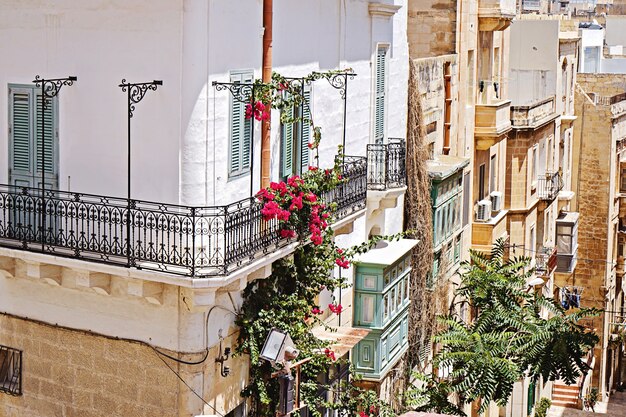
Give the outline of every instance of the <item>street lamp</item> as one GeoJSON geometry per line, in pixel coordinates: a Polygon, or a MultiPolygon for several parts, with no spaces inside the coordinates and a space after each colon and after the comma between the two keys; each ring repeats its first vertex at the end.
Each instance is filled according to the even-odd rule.
{"type": "Polygon", "coordinates": [[[266,339],[260,355],[261,358],[271,363],[272,366],[281,365],[282,369],[278,372],[279,384],[279,398],[278,413],[281,415],[289,414],[294,409],[295,391],[295,380],[291,373],[291,361],[297,358],[299,353],[288,333],[276,329],[272,329],[266,339]]]}

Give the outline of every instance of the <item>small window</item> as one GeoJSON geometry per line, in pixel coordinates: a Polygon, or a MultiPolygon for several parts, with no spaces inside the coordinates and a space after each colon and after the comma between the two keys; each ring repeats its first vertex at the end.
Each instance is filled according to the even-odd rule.
{"type": "Polygon", "coordinates": [[[383,321],[384,321],[388,318],[389,314],[389,307],[390,309],[389,302],[389,294],[386,294],[383,299],[383,321]]]}
{"type": "Polygon", "coordinates": [[[485,197],[485,168],[486,170],[485,164],[481,164],[479,167],[479,179],[478,200],[480,201],[484,199],[485,197]]]}
{"type": "Polygon", "coordinates": [[[538,157],[538,151],[537,146],[536,146],[532,148],[531,169],[531,184],[536,187],[537,179],[538,157]]]}
{"type": "Polygon", "coordinates": [[[406,300],[410,299],[410,276],[407,276],[404,283],[405,285],[404,296],[406,300]]]}
{"type": "Polygon", "coordinates": [[[535,257],[536,245],[536,230],[535,225],[532,225],[530,229],[530,244],[528,250],[527,256],[531,257],[535,257]]]}
{"type": "Polygon", "coordinates": [[[362,295],[362,300],[361,323],[372,323],[374,320],[374,295],[362,295]]]}
{"type": "Polygon", "coordinates": [[[626,193],[626,168],[622,168],[621,170],[620,183],[620,192],[625,193],[626,193]]]}
{"type": "Polygon", "coordinates": [[[0,392],[5,392],[12,395],[22,395],[22,351],[4,346],[0,346],[0,392]]]}
{"type": "Polygon", "coordinates": [[[496,191],[497,191],[497,155],[492,155],[490,161],[490,172],[489,177],[490,175],[489,189],[490,193],[496,191]]]}
{"type": "Polygon", "coordinates": [[[364,275],[363,278],[363,287],[364,289],[375,290],[376,288],[376,276],[368,275],[364,275]]]}
{"type": "Polygon", "coordinates": [[[462,182],[463,180],[463,227],[469,224],[469,218],[470,208],[469,210],[470,202],[470,173],[465,173],[462,182]]]}

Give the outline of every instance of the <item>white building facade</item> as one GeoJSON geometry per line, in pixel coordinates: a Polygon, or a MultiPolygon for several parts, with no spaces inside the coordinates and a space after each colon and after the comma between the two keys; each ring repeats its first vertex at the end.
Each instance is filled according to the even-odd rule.
{"type": "MultiPolygon", "coordinates": [[[[262,76],[263,2],[248,0],[229,2],[197,0],[133,0],[125,2],[56,0],[42,4],[31,0],[2,2],[0,15],[0,103],[0,155],[0,259],[0,345],[10,349],[16,361],[0,385],[19,376],[19,389],[0,392],[0,416],[95,415],[120,416],[221,414],[240,415],[245,407],[239,393],[247,382],[247,357],[227,359],[231,374],[224,377],[217,359],[236,343],[235,317],[247,283],[270,275],[273,261],[289,255],[298,242],[281,240],[272,228],[257,227],[262,220],[250,195],[261,189],[261,123],[242,119],[241,108],[228,90],[219,90],[212,83],[249,82],[262,76]],[[77,76],[76,82],[62,87],[44,110],[46,193],[41,194],[41,122],[40,91],[32,81],[37,74],[45,79],[77,76]],[[129,123],[127,95],[119,86],[123,79],[131,83],[163,81],[136,103],[129,123]],[[194,365],[173,361],[153,352],[152,347],[191,363],[208,352],[204,361],[194,365]]],[[[402,231],[404,179],[371,186],[372,159],[368,161],[367,145],[406,137],[408,61],[405,1],[317,0],[305,3],[273,0],[273,70],[287,77],[302,77],[314,71],[346,69],[347,89],[335,88],[323,78],[307,87],[314,121],[323,130],[319,167],[330,167],[342,142],[351,165],[334,226],[341,247],[361,243],[373,234],[392,234],[402,231]]],[[[270,154],[272,182],[307,169],[306,132],[290,139],[294,152],[287,154],[279,112],[272,111],[270,154]]],[[[349,310],[353,291],[349,289],[342,296],[349,310]]]]}

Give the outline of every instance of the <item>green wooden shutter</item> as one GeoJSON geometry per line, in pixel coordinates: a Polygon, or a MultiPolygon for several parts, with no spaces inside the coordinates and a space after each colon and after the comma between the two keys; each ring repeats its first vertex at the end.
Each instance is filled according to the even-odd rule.
{"type": "MultiPolygon", "coordinates": [[[[56,163],[55,152],[55,139],[57,136],[54,111],[55,109],[55,99],[49,99],[44,112],[44,118],[43,122],[45,127],[44,156],[45,170],[47,174],[47,181],[56,182],[56,178],[58,174],[58,167],[56,163]]],[[[35,136],[36,149],[35,150],[35,158],[38,173],[41,173],[42,168],[41,157],[42,119],[41,121],[41,94],[38,92],[36,107],[34,112],[36,129],[35,136]]]]}
{"type": "MultiPolygon", "coordinates": [[[[281,155],[280,153],[281,163],[280,165],[281,169],[280,177],[286,177],[292,175],[293,171],[294,148],[293,143],[294,123],[281,123],[281,155]]],[[[294,117],[294,110],[291,106],[288,110],[283,110],[287,112],[286,117],[290,118],[290,119],[294,117]]]]}
{"type": "Polygon", "coordinates": [[[386,69],[387,47],[379,47],[377,51],[376,62],[376,79],[375,112],[374,135],[376,141],[382,141],[384,137],[385,107],[386,73],[386,69]]]}
{"type": "Polygon", "coordinates": [[[303,173],[308,170],[309,162],[309,149],[308,145],[311,140],[311,85],[305,85],[303,94],[305,103],[302,107],[302,121],[300,141],[299,145],[300,157],[300,172],[303,173]]]}
{"type": "Polygon", "coordinates": [[[31,118],[31,95],[29,91],[20,89],[18,90],[10,89],[10,136],[9,141],[10,165],[11,169],[10,173],[11,181],[11,185],[32,186],[31,181],[34,175],[33,170],[31,131],[32,116],[31,118]]]}
{"type": "Polygon", "coordinates": [[[230,135],[230,166],[229,171],[231,175],[237,175],[242,171],[241,160],[242,138],[241,131],[241,121],[244,116],[242,113],[242,105],[231,97],[231,112],[230,135]]]}
{"type": "MultiPolygon", "coordinates": [[[[230,100],[231,105],[230,111],[231,115],[230,122],[229,171],[229,175],[236,176],[241,174],[249,170],[251,165],[251,155],[253,118],[245,119],[245,104],[233,99],[231,95],[230,100]]],[[[253,76],[252,72],[231,73],[231,82],[236,82],[249,83],[253,81],[253,76]]]]}

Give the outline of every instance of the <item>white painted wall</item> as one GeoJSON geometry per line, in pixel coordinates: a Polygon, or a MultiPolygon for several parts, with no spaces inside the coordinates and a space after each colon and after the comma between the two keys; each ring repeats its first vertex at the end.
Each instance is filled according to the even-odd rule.
{"type": "Polygon", "coordinates": [[[604,29],[579,29],[579,33],[581,37],[579,58],[578,71],[582,73],[593,72],[593,67],[600,69],[600,63],[604,41],[604,29]],[[592,55],[586,54],[585,48],[594,48],[586,52],[592,52],[592,55]]]}
{"type": "MultiPolygon", "coordinates": [[[[133,198],[196,205],[226,204],[249,196],[249,175],[229,181],[227,171],[229,116],[229,92],[215,92],[212,81],[229,81],[229,70],[251,69],[260,78],[262,35],[261,1],[151,0],[51,0],[45,3],[34,0],[7,0],[0,3],[0,38],[12,41],[0,43],[0,131],[8,132],[7,86],[11,83],[29,83],[37,73],[45,77],[79,76],[74,86],[62,89],[59,99],[60,127],[60,189],[66,189],[71,176],[71,191],[120,196],[126,195],[126,97],[118,86],[123,76],[132,83],[162,79],[164,84],[156,92],[150,91],[136,109],[132,127],[133,143],[133,198]]],[[[391,137],[406,137],[408,54],[406,34],[407,0],[395,0],[402,8],[391,18],[370,15],[366,0],[313,0],[308,2],[274,1],[274,69],[288,76],[301,76],[316,70],[351,68],[359,75],[348,86],[347,154],[366,156],[366,144],[372,142],[374,85],[373,59],[378,43],[390,45],[388,76],[386,133],[391,137]]],[[[89,328],[111,335],[148,337],[158,329],[163,330],[151,340],[159,346],[196,350],[202,336],[186,338],[185,332],[200,334],[201,315],[178,319],[178,303],[154,307],[143,303],[114,298],[107,301],[63,288],[49,288],[40,283],[24,283],[9,279],[0,281],[0,304],[13,313],[43,319],[52,308],[58,323],[72,327],[89,328]],[[118,315],[106,316],[108,310],[120,311],[118,315]],[[24,309],[30,296],[34,307],[24,309]],[[31,295],[27,287],[37,285],[31,295]]],[[[321,166],[329,166],[341,141],[343,110],[340,94],[321,79],[313,88],[313,110],[316,123],[322,127],[321,166]]],[[[402,225],[402,197],[397,207],[386,212],[384,233],[398,233],[402,225]]],[[[274,111],[272,134],[272,174],[278,179],[279,115],[274,111]]],[[[8,180],[8,136],[0,134],[0,183],[8,180]]],[[[339,239],[345,247],[362,242],[368,235],[363,218],[352,233],[339,239]]],[[[254,180],[258,190],[260,166],[260,123],[256,122],[254,180]]],[[[216,312],[216,319],[227,328],[234,320],[216,312]]]]}
{"type": "Polygon", "coordinates": [[[606,18],[606,43],[609,45],[626,45],[626,16],[614,15],[607,15],[606,18]]]}
{"type": "Polygon", "coordinates": [[[150,94],[137,108],[133,122],[133,184],[136,198],[176,202],[179,177],[178,152],[179,144],[181,67],[180,62],[182,4],[168,0],[96,1],[56,0],[44,3],[37,1],[8,0],[0,3],[0,55],[0,128],[0,182],[7,183],[7,118],[7,84],[12,83],[30,83],[37,74],[49,78],[78,75],[78,83],[62,90],[59,98],[60,132],[60,188],[67,189],[70,176],[72,190],[121,196],[126,195],[126,97],[118,86],[123,77],[132,82],[139,82],[164,79],[164,88],[150,94]]]}
{"type": "Polygon", "coordinates": [[[509,96],[513,105],[526,105],[556,94],[557,75],[556,71],[558,62],[559,32],[559,21],[553,20],[518,20],[511,27],[510,69],[509,96]]]}

